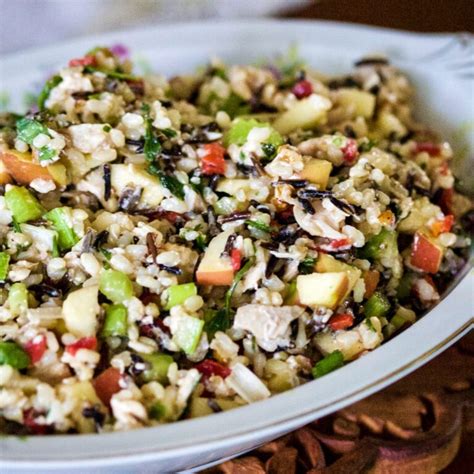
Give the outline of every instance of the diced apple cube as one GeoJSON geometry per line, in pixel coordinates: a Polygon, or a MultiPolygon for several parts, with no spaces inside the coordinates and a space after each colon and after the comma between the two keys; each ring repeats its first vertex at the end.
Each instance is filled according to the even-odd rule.
{"type": "Polygon", "coordinates": [[[7,184],[12,182],[12,178],[10,174],[8,172],[2,160],[0,160],[0,185],[2,185],[7,184]]]}
{"type": "Polygon", "coordinates": [[[229,237],[232,233],[232,231],[227,231],[219,234],[211,240],[208,247],[205,252],[204,256],[199,265],[196,275],[197,282],[202,285],[209,285],[222,286],[231,285],[234,277],[234,272],[231,261],[229,257],[222,256],[226,244],[229,237]]]}
{"type": "Polygon", "coordinates": [[[325,306],[332,309],[337,307],[347,293],[349,286],[349,278],[346,272],[331,272],[327,273],[314,273],[306,275],[299,275],[297,278],[297,289],[300,301],[303,305],[310,306],[325,306]]]}
{"type": "Polygon", "coordinates": [[[251,182],[249,179],[229,179],[226,178],[219,180],[216,190],[218,192],[224,192],[232,196],[236,195],[238,191],[243,190],[245,191],[249,189],[251,182]]]}
{"type": "Polygon", "coordinates": [[[132,186],[142,188],[142,193],[139,204],[142,207],[146,208],[158,206],[164,197],[163,188],[158,179],[147,172],[144,166],[131,164],[116,164],[111,166],[111,185],[119,196],[127,187],[132,186]]]}
{"type": "Polygon", "coordinates": [[[48,169],[33,161],[32,158],[31,153],[22,153],[10,150],[0,154],[1,160],[6,171],[19,184],[27,185],[36,179],[39,179],[53,181],[53,178],[49,172],[48,169]]]}
{"type": "Polygon", "coordinates": [[[336,259],[330,255],[322,253],[318,257],[318,259],[316,263],[315,270],[320,273],[337,272],[346,272],[348,279],[348,288],[345,294],[343,300],[352,291],[355,285],[361,276],[361,270],[351,265],[349,265],[336,259]]]}
{"type": "Polygon", "coordinates": [[[329,177],[332,170],[332,163],[328,161],[319,159],[314,159],[312,158],[305,164],[303,170],[299,173],[299,177],[317,185],[320,189],[324,190],[327,186],[329,177]]]}
{"type": "Polygon", "coordinates": [[[417,232],[414,237],[411,252],[411,258],[410,263],[415,267],[425,272],[434,274],[438,272],[441,262],[443,256],[443,252],[441,248],[430,240],[426,235],[420,232],[417,232]]]}
{"type": "Polygon", "coordinates": [[[97,317],[100,311],[100,307],[98,303],[98,295],[99,287],[96,285],[85,287],[70,293],[64,301],[62,310],[65,323],[67,330],[79,338],[86,337],[95,336],[98,322],[97,317]]]}
{"type": "Polygon", "coordinates": [[[377,133],[382,137],[387,137],[393,134],[400,137],[405,135],[407,132],[405,125],[401,122],[399,118],[393,114],[385,112],[380,114],[378,118],[376,127],[377,133]]]}
{"type": "Polygon", "coordinates": [[[327,118],[327,112],[331,107],[331,102],[327,97],[315,94],[310,95],[310,96],[295,103],[293,107],[280,115],[273,124],[273,127],[282,134],[288,134],[299,128],[304,129],[310,129],[326,122],[327,118]]]}
{"type": "Polygon", "coordinates": [[[353,107],[354,109],[355,116],[361,116],[368,119],[372,117],[375,109],[376,99],[374,95],[368,92],[352,88],[343,88],[337,90],[337,102],[344,107],[353,107]]]}

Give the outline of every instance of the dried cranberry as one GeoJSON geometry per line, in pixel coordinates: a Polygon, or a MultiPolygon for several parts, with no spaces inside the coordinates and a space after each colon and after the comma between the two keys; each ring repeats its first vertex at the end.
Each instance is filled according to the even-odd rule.
{"type": "Polygon", "coordinates": [[[312,94],[313,90],[312,84],[307,80],[300,80],[294,85],[292,89],[292,93],[299,99],[301,99],[307,97],[312,94]]]}
{"type": "Polygon", "coordinates": [[[202,375],[203,373],[204,378],[208,378],[213,375],[216,375],[225,378],[231,374],[231,370],[230,368],[219,363],[211,359],[206,359],[201,362],[194,367],[197,369],[202,375]]]}
{"type": "Polygon", "coordinates": [[[346,145],[340,150],[342,151],[344,155],[343,157],[344,161],[350,164],[357,158],[358,154],[358,150],[357,143],[356,141],[352,139],[348,139],[346,145]]]}

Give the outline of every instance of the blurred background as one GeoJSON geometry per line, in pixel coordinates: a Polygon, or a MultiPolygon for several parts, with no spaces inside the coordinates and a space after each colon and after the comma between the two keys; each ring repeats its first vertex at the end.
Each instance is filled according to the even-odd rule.
{"type": "Polygon", "coordinates": [[[474,0],[0,0],[0,54],[7,53],[31,47],[49,44],[64,39],[123,28],[136,28],[161,22],[184,21],[215,18],[220,19],[269,17],[311,18],[355,22],[415,31],[474,31],[474,0]]]}

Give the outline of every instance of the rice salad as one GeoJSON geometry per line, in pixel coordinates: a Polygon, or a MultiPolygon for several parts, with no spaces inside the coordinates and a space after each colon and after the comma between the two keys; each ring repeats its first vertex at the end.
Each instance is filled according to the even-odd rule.
{"type": "Polygon", "coordinates": [[[472,202],[456,190],[450,162],[454,155],[450,146],[412,116],[413,90],[406,76],[381,57],[363,58],[346,76],[327,76],[308,67],[294,55],[261,65],[226,65],[215,59],[196,73],[167,79],[158,75],[135,76],[125,47],[99,47],[74,60],[46,81],[35,106],[22,116],[11,113],[0,114],[0,431],[15,434],[85,433],[127,430],[211,414],[260,400],[318,378],[363,355],[412,324],[439,300],[441,293],[467,262],[473,218],[472,202]]]}

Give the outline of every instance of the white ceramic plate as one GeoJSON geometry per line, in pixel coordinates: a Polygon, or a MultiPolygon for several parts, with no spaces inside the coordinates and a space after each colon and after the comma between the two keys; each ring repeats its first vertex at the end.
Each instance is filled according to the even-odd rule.
{"type": "MultiPolygon", "coordinates": [[[[230,62],[251,62],[287,51],[290,44],[297,43],[300,55],[316,68],[331,73],[349,71],[355,60],[368,53],[381,52],[389,56],[392,62],[406,71],[417,88],[417,109],[423,120],[442,132],[445,138],[453,143],[457,154],[456,167],[464,178],[473,176],[468,159],[474,149],[473,119],[474,103],[474,42],[472,36],[447,34],[422,35],[343,24],[320,22],[245,21],[228,23],[200,23],[160,26],[144,30],[113,33],[17,54],[2,59],[0,63],[0,104],[9,101],[8,108],[22,111],[25,93],[38,87],[48,73],[94,46],[124,43],[130,47],[141,68],[150,67],[167,75],[188,71],[217,55],[230,62]]],[[[129,432],[98,435],[30,437],[25,440],[7,436],[0,441],[0,472],[30,471],[35,472],[131,472],[171,472],[195,468],[245,451],[380,390],[423,364],[454,342],[471,328],[473,323],[473,274],[467,268],[450,293],[436,308],[403,333],[376,350],[321,379],[255,404],[203,418],[129,432]]],[[[465,188],[472,188],[472,181],[464,179],[465,188]]]]}

